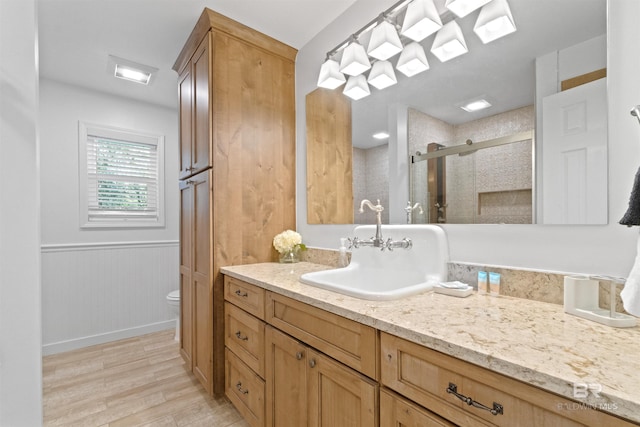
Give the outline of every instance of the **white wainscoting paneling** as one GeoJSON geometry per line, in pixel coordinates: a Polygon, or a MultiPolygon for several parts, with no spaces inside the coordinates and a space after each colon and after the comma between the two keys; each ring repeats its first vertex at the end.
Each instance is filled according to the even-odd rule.
{"type": "Polygon", "coordinates": [[[43,354],[51,354],[175,327],[175,321],[165,298],[169,292],[179,288],[179,245],[177,241],[138,242],[87,244],[42,245],[42,290],[43,354]]]}

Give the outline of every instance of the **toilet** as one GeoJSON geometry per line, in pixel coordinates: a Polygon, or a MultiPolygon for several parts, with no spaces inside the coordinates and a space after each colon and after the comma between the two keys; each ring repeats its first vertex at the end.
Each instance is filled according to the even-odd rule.
{"type": "Polygon", "coordinates": [[[166,296],[167,302],[171,308],[173,313],[175,314],[176,320],[176,329],[174,338],[176,341],[180,341],[180,290],[175,290],[171,292],[166,296]]]}

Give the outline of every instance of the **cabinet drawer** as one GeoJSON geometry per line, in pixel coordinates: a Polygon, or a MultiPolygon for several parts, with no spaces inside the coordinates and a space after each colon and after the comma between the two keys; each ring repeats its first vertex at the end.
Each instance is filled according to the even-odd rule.
{"type": "Polygon", "coordinates": [[[447,421],[435,414],[421,407],[410,401],[405,399],[386,389],[380,389],[380,426],[395,426],[418,427],[455,427],[455,425],[447,421]]]}
{"type": "Polygon", "coordinates": [[[233,305],[225,301],[225,345],[237,356],[254,371],[264,379],[264,349],[265,323],[233,305]]]}
{"type": "Polygon", "coordinates": [[[381,352],[381,383],[456,424],[467,426],[494,425],[507,427],[553,425],[564,426],[631,426],[632,424],[613,416],[585,407],[575,410],[578,403],[494,372],[394,336],[381,332],[380,342],[381,352]],[[470,403],[463,402],[463,398],[473,399],[470,403]],[[455,386],[455,393],[451,392],[455,386]],[[492,414],[491,409],[497,414],[492,414]]]}
{"type": "Polygon", "coordinates": [[[224,288],[225,300],[229,301],[251,314],[264,321],[265,307],[265,290],[261,288],[243,281],[225,275],[224,280],[224,288]]]}
{"type": "Polygon", "coordinates": [[[267,291],[266,312],[266,319],[268,323],[352,368],[374,379],[378,378],[377,360],[378,338],[377,330],[373,328],[286,297],[267,291]]]}
{"type": "Polygon", "coordinates": [[[245,364],[232,352],[226,349],[225,353],[226,359],[225,391],[227,396],[248,423],[253,427],[263,427],[265,420],[265,402],[264,398],[265,394],[265,382],[245,364]]]}

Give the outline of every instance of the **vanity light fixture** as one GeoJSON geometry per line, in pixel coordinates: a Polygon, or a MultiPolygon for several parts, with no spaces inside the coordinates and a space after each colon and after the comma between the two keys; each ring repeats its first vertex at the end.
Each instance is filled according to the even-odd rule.
{"type": "Polygon", "coordinates": [[[507,0],[493,0],[483,7],[474,26],[474,31],[481,40],[485,44],[512,33],[516,31],[515,23],[507,0]]]}
{"type": "Polygon", "coordinates": [[[370,89],[367,83],[365,76],[361,74],[362,75],[353,76],[349,77],[345,86],[343,93],[350,98],[354,100],[358,100],[370,95],[370,89]]]}
{"type": "Polygon", "coordinates": [[[114,77],[146,85],[150,83],[153,75],[159,70],[156,68],[134,62],[129,60],[111,55],[108,56],[109,68],[114,77]]]}
{"type": "Polygon", "coordinates": [[[424,49],[418,42],[412,42],[406,46],[401,54],[396,67],[398,70],[408,77],[410,77],[429,69],[429,66],[424,49]]]}
{"type": "Polygon", "coordinates": [[[459,107],[468,112],[473,112],[488,108],[492,106],[493,105],[486,100],[484,99],[479,99],[469,102],[459,107]]]}
{"type": "Polygon", "coordinates": [[[437,10],[432,0],[415,0],[408,5],[402,27],[401,34],[415,41],[419,42],[439,30],[443,25],[437,10]]]}
{"type": "Polygon", "coordinates": [[[354,36],[352,41],[344,48],[340,65],[340,72],[341,72],[350,76],[357,76],[370,69],[371,65],[364,47],[360,44],[354,36]]]}
{"type": "Polygon", "coordinates": [[[441,28],[436,34],[434,42],[432,46],[431,51],[441,62],[445,62],[456,57],[468,52],[467,46],[460,26],[454,21],[450,21],[441,28]]]}
{"type": "Polygon", "coordinates": [[[330,89],[335,89],[340,86],[346,82],[346,78],[340,71],[338,62],[332,59],[327,58],[327,60],[323,63],[321,67],[317,85],[319,87],[330,89]]]}
{"type": "Polygon", "coordinates": [[[376,61],[373,65],[368,78],[368,83],[380,90],[388,87],[397,83],[397,79],[392,65],[389,61],[376,61]]]}
{"type": "Polygon", "coordinates": [[[492,0],[446,0],[445,7],[448,9],[460,18],[464,17],[470,13],[490,2],[492,0]]]}
{"type": "Polygon", "coordinates": [[[370,39],[367,52],[372,57],[383,61],[388,59],[402,51],[403,47],[395,26],[386,20],[382,14],[381,20],[373,30],[370,39]]]}
{"type": "Polygon", "coordinates": [[[354,33],[346,40],[327,53],[326,60],[321,66],[317,86],[334,90],[346,82],[343,92],[353,99],[359,99],[370,94],[370,89],[367,82],[378,89],[383,89],[397,83],[396,74],[387,59],[401,52],[395,68],[408,77],[429,69],[429,64],[424,49],[420,42],[435,33],[431,51],[442,63],[468,52],[467,44],[459,24],[452,18],[451,13],[461,18],[476,10],[481,8],[473,30],[485,44],[517,30],[507,0],[439,0],[438,7],[434,0],[400,0],[367,24],[354,33]],[[363,33],[368,41],[367,50],[360,44],[359,40],[363,33]],[[440,9],[448,22],[443,26],[440,9]],[[371,70],[367,79],[362,73],[371,70]],[[339,62],[332,58],[341,56],[339,62]],[[440,6],[444,2],[445,10],[440,6]],[[403,49],[403,42],[408,43],[403,49]]]}

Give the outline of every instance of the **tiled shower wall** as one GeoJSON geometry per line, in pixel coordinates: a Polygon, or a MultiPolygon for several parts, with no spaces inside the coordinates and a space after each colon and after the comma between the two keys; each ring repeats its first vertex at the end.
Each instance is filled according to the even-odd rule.
{"type": "Polygon", "coordinates": [[[378,198],[385,209],[382,213],[382,223],[389,223],[389,211],[387,207],[389,206],[389,167],[388,144],[378,146],[367,149],[353,148],[353,182],[354,204],[354,222],[357,224],[375,224],[376,220],[375,214],[370,210],[366,208],[364,213],[359,212],[360,203],[363,199],[367,199],[375,204],[378,198]]]}

